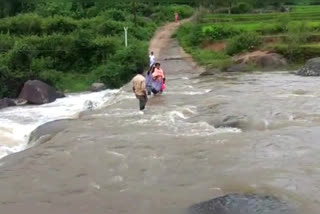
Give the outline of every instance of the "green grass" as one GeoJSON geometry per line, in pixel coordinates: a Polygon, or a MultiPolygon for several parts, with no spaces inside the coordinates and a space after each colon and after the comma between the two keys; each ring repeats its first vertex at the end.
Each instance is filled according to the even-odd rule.
{"type": "Polygon", "coordinates": [[[93,82],[96,81],[94,76],[90,73],[91,74],[84,74],[80,75],[75,73],[72,73],[68,74],[64,74],[64,75],[60,82],[58,82],[57,86],[58,90],[62,90],[67,89],[66,92],[76,92],[87,91],[93,82]]]}
{"type": "MultiPolygon", "coordinates": [[[[118,88],[129,81],[138,72],[148,67],[148,43],[158,27],[174,19],[173,15],[174,11],[178,11],[181,18],[190,17],[193,13],[193,8],[187,5],[161,4],[152,6],[140,2],[137,7],[136,24],[134,20],[130,5],[115,2],[112,7],[100,8],[93,6],[82,8],[81,13],[79,8],[61,8],[53,14],[49,14],[45,11],[50,8],[50,1],[44,3],[40,11],[32,7],[26,11],[13,16],[7,16],[0,19],[0,97],[15,97],[19,94],[19,90],[26,80],[33,79],[38,79],[46,82],[59,90],[73,92],[88,90],[89,86],[94,82],[103,82],[110,88],[118,88]],[[127,49],[124,44],[124,26],[129,27],[129,44],[127,49]]],[[[0,13],[6,12],[4,8],[0,13]]]]}
{"type": "Polygon", "coordinates": [[[294,20],[301,21],[302,18],[305,21],[313,21],[320,20],[320,6],[294,6],[296,7],[292,7],[292,9],[290,13],[266,13],[258,14],[260,13],[248,14],[234,14],[230,15],[226,14],[207,14],[202,20],[203,23],[207,23],[228,22],[242,22],[271,21],[275,21],[280,18],[286,15],[289,19],[294,20]]]}
{"type": "Polygon", "coordinates": [[[192,49],[190,52],[194,57],[199,64],[202,65],[207,65],[211,67],[223,67],[230,64],[231,58],[230,60],[230,56],[229,56],[223,52],[216,52],[208,50],[195,48],[196,49],[192,49]]]}
{"type": "Polygon", "coordinates": [[[240,34],[251,32],[257,33],[262,37],[264,42],[267,42],[267,36],[270,43],[265,43],[260,48],[263,50],[271,50],[284,55],[291,62],[290,66],[304,63],[307,60],[314,57],[320,56],[320,22],[320,5],[318,6],[294,6],[290,13],[282,13],[246,14],[238,14],[234,15],[224,14],[207,14],[202,17],[197,24],[190,26],[185,26],[178,32],[177,37],[186,51],[190,53],[199,64],[211,67],[216,67],[220,68],[231,64],[231,57],[224,52],[219,53],[204,49],[204,45],[212,42],[224,40],[229,45],[228,41],[240,34]],[[276,39],[270,42],[270,38],[276,39]]]}

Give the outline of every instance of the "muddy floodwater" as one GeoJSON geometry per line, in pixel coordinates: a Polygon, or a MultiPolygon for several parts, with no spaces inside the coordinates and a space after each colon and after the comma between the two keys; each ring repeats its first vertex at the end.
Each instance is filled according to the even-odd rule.
{"type": "Polygon", "coordinates": [[[142,115],[138,110],[138,103],[128,86],[113,94],[104,108],[82,114],[80,119],[68,121],[63,129],[48,141],[34,146],[22,152],[10,155],[0,160],[0,213],[19,214],[23,213],[42,214],[70,213],[79,214],[118,214],[122,213],[135,214],[153,214],[176,213],[192,204],[229,193],[254,193],[272,195],[294,204],[304,213],[319,214],[320,186],[320,79],[312,77],[300,77],[284,72],[279,72],[236,74],[222,74],[200,77],[198,68],[184,58],[176,41],[172,40],[161,53],[163,68],[167,75],[167,89],[163,95],[150,98],[146,111],[142,115]]]}

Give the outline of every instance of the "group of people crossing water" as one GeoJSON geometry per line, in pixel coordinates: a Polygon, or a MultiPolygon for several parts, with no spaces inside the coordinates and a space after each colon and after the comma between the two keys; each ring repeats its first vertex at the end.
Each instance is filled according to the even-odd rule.
{"type": "Polygon", "coordinates": [[[165,74],[162,68],[161,67],[160,63],[155,61],[155,57],[153,53],[152,51],[149,56],[150,66],[145,78],[143,75],[143,71],[138,71],[141,73],[139,73],[134,77],[132,81],[133,87],[133,91],[139,101],[139,106],[141,111],[143,111],[144,110],[148,100],[148,96],[161,94],[164,91],[165,87],[165,80],[166,82],[165,74]]]}

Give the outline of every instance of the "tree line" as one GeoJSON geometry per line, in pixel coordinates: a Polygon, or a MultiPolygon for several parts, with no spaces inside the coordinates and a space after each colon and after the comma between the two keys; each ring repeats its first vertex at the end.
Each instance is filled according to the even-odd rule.
{"type": "Polygon", "coordinates": [[[63,8],[73,11],[89,9],[88,8],[92,7],[96,7],[102,10],[109,8],[113,8],[116,5],[123,4],[125,5],[132,4],[132,6],[139,3],[148,4],[152,6],[159,4],[183,4],[196,5],[197,0],[123,0],[119,1],[109,0],[48,0],[0,0],[0,18],[4,17],[17,15],[18,13],[33,12],[39,10],[43,8],[47,8],[53,11],[63,8]]]}
{"type": "Polygon", "coordinates": [[[134,5],[141,3],[148,4],[151,6],[158,4],[187,4],[193,6],[200,6],[200,5],[212,8],[225,7],[231,8],[233,6],[240,3],[246,3],[254,7],[264,7],[269,5],[293,4],[303,2],[314,1],[316,0],[123,0],[120,2],[112,0],[47,0],[0,0],[0,17],[12,16],[19,13],[28,12],[32,12],[38,10],[42,8],[49,8],[52,12],[62,7],[74,11],[86,9],[91,7],[95,7],[103,9],[110,8],[119,3],[126,4],[131,4],[134,10],[134,5]]]}

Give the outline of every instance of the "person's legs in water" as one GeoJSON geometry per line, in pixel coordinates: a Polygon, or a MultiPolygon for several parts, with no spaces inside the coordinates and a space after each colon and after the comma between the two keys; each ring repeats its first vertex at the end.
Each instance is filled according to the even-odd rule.
{"type": "Polygon", "coordinates": [[[148,96],[150,96],[152,91],[152,86],[147,86],[147,92],[148,96]]]}
{"type": "Polygon", "coordinates": [[[140,112],[141,110],[142,112],[145,108],[146,104],[148,100],[147,96],[143,96],[137,95],[136,96],[139,101],[140,112]]]}
{"type": "Polygon", "coordinates": [[[152,89],[152,93],[155,95],[156,95],[160,92],[155,89],[152,89]]]}

